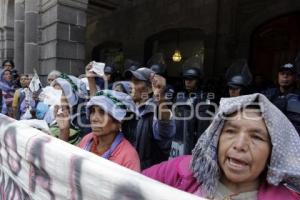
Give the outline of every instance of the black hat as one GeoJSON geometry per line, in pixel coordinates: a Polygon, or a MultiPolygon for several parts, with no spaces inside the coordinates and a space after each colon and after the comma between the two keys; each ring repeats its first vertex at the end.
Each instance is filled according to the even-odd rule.
{"type": "Polygon", "coordinates": [[[114,74],[115,72],[115,68],[112,66],[108,65],[104,67],[104,73],[109,74],[114,74]]]}
{"type": "Polygon", "coordinates": [[[150,82],[151,74],[155,72],[148,68],[142,67],[144,68],[140,68],[134,71],[135,70],[130,70],[126,71],[125,76],[125,77],[129,79],[133,77],[134,77],[139,80],[144,81],[150,82]]]}
{"type": "Polygon", "coordinates": [[[280,65],[279,72],[286,71],[291,71],[292,73],[296,73],[296,68],[293,64],[289,63],[285,64],[281,66],[280,65]]]}
{"type": "Polygon", "coordinates": [[[246,86],[246,84],[244,78],[240,75],[235,75],[237,76],[233,76],[227,83],[228,86],[232,88],[242,88],[246,86]]]}
{"type": "Polygon", "coordinates": [[[201,77],[201,73],[199,68],[193,67],[188,67],[184,69],[183,68],[183,72],[182,75],[184,79],[197,79],[201,77]]]}

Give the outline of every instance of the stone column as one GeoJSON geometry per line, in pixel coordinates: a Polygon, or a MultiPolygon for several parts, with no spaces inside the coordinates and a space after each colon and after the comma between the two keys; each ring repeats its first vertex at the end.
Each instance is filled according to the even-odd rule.
{"type": "Polygon", "coordinates": [[[15,0],[15,10],[14,17],[15,15],[14,28],[14,60],[16,68],[20,73],[23,73],[24,71],[24,20],[25,4],[24,0],[15,0]]]}
{"type": "Polygon", "coordinates": [[[38,1],[34,0],[26,0],[25,3],[25,44],[24,51],[25,49],[24,57],[25,55],[24,62],[24,73],[32,73],[34,69],[38,69],[39,65],[39,59],[38,34],[39,6],[39,5],[38,1]]]}
{"type": "Polygon", "coordinates": [[[0,61],[2,61],[8,59],[12,60],[13,59],[14,39],[14,1],[5,0],[1,0],[0,3],[0,61]]]}
{"type": "Polygon", "coordinates": [[[8,26],[4,28],[3,36],[4,42],[4,58],[6,59],[13,60],[14,52],[14,31],[13,24],[12,26],[8,26]]]}
{"type": "Polygon", "coordinates": [[[88,0],[55,0],[50,1],[45,1],[41,7],[41,46],[40,59],[41,63],[39,72],[42,75],[46,76],[50,71],[55,69],[69,74],[78,75],[84,73],[85,59],[85,39],[86,13],[88,0]]]}

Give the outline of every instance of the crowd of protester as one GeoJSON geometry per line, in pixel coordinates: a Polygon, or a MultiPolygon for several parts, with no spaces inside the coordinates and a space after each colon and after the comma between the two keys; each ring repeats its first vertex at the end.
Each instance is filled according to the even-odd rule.
{"type": "Polygon", "coordinates": [[[91,62],[85,67],[84,79],[57,71],[53,71],[48,74],[46,86],[42,86],[36,73],[30,74],[19,74],[15,69],[13,61],[7,60],[3,62],[0,77],[1,113],[17,120],[24,121],[36,120],[30,125],[51,135],[125,167],[177,188],[205,198],[218,199],[300,199],[300,93],[297,87],[297,70],[295,64],[289,63],[279,66],[277,83],[272,87],[262,83],[263,79],[258,75],[253,78],[244,61],[238,60],[238,68],[247,69],[240,72],[235,72],[236,65],[227,71],[225,82],[220,79],[212,81],[207,79],[200,63],[194,58],[189,62],[185,63],[178,83],[182,82],[182,88],[169,83],[165,63],[148,63],[145,68],[133,61],[126,64],[124,72],[118,74],[116,68],[110,64],[91,62]],[[40,127],[39,120],[48,126],[40,127]]]}

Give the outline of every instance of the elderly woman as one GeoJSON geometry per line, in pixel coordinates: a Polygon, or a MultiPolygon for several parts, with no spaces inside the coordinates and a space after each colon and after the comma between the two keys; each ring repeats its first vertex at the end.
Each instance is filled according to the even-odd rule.
{"type": "Polygon", "coordinates": [[[184,156],[152,167],[142,173],[148,176],[172,186],[205,198],[220,199],[270,199],[274,200],[285,199],[300,199],[300,196],[294,191],[300,188],[300,139],[294,127],[282,113],[264,96],[260,94],[255,94],[233,98],[222,99],[220,103],[220,108],[211,125],[199,139],[192,156],[184,156]]]}
{"type": "Polygon", "coordinates": [[[56,70],[54,70],[50,72],[47,77],[47,81],[50,86],[51,84],[56,78],[60,77],[62,73],[56,70]]]}
{"type": "Polygon", "coordinates": [[[96,94],[99,96],[92,97],[87,106],[88,113],[90,117],[92,132],[84,137],[80,142],[79,147],[96,154],[104,158],[135,171],[140,171],[140,161],[137,153],[133,146],[125,138],[122,132],[122,123],[125,119],[129,110],[131,104],[134,108],[134,103],[129,95],[115,91],[109,90],[104,90],[96,94]]]}

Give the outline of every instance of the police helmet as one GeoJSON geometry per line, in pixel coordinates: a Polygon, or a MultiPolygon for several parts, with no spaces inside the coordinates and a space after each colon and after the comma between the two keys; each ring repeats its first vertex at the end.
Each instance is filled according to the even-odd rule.
{"type": "Polygon", "coordinates": [[[242,88],[246,87],[246,84],[244,78],[240,75],[236,75],[232,77],[227,83],[228,86],[232,88],[242,88]]]}
{"type": "Polygon", "coordinates": [[[201,77],[201,73],[199,68],[193,67],[188,67],[184,69],[183,70],[182,75],[184,79],[197,79],[201,77]]]}
{"type": "Polygon", "coordinates": [[[285,64],[280,66],[279,68],[279,72],[285,71],[289,71],[293,73],[296,73],[297,72],[296,69],[295,65],[291,63],[287,63],[285,64]]]}

